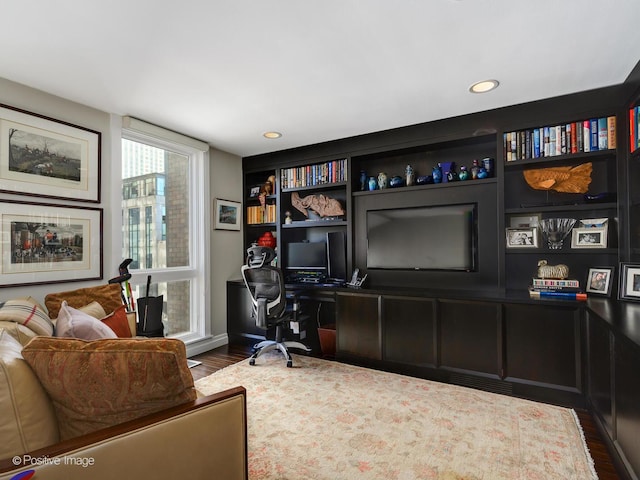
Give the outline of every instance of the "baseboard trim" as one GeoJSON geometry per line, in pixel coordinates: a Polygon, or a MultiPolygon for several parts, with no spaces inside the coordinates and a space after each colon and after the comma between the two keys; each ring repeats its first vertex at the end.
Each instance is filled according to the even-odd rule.
{"type": "Polygon", "coordinates": [[[225,333],[219,335],[207,337],[192,342],[186,343],[187,357],[191,357],[225,345],[229,343],[228,335],[225,333]]]}

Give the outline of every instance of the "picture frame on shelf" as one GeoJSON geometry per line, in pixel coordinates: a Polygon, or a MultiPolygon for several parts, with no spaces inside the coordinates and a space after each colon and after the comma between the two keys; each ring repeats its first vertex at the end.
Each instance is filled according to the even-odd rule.
{"type": "Polygon", "coordinates": [[[590,294],[609,296],[611,295],[615,267],[594,267],[589,269],[587,277],[585,291],[590,294]]]}
{"type": "Polygon", "coordinates": [[[624,263],[620,263],[620,274],[618,298],[621,300],[634,301],[640,302],[640,264],[624,263]]]}
{"type": "Polygon", "coordinates": [[[602,227],[590,227],[586,228],[580,227],[572,229],[572,237],[571,248],[575,249],[590,248],[607,248],[607,226],[602,227]]]}
{"type": "Polygon", "coordinates": [[[41,203],[20,202],[11,200],[1,200],[0,205],[0,234],[2,255],[0,265],[0,287],[98,280],[103,278],[103,254],[102,241],[103,209],[94,207],[65,206],[41,203]]]}
{"type": "Polygon", "coordinates": [[[250,188],[250,197],[253,198],[258,197],[260,193],[261,187],[261,186],[257,185],[259,186],[254,186],[250,188]]]}
{"type": "Polygon", "coordinates": [[[517,216],[510,216],[510,228],[523,228],[534,227],[538,228],[541,217],[540,213],[535,215],[517,216]]]}
{"type": "Polygon", "coordinates": [[[100,179],[101,157],[101,132],[6,105],[0,103],[0,191],[5,193],[70,200],[82,202],[99,203],[101,195],[100,179]]]}
{"type": "Polygon", "coordinates": [[[240,231],[242,222],[242,218],[241,203],[239,202],[221,199],[214,199],[214,228],[217,230],[225,230],[240,231]]]}
{"type": "Polygon", "coordinates": [[[506,248],[538,248],[538,236],[536,227],[523,227],[513,228],[509,227],[505,229],[506,231],[506,248]]]}

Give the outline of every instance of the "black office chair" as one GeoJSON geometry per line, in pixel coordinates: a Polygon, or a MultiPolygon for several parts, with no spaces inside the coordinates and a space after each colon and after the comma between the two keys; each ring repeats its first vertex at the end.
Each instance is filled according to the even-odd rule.
{"type": "Polygon", "coordinates": [[[296,348],[307,352],[311,351],[308,347],[298,341],[283,341],[283,325],[291,319],[286,310],[286,294],[283,275],[279,268],[271,266],[270,262],[275,258],[275,251],[269,247],[253,246],[247,249],[247,257],[246,264],[242,266],[241,271],[246,286],[251,295],[253,310],[256,320],[256,326],[265,330],[275,326],[275,340],[265,340],[255,345],[256,352],[250,357],[250,364],[255,366],[255,359],[265,352],[276,349],[280,350],[287,359],[287,367],[292,367],[292,357],[287,348],[296,348]]]}

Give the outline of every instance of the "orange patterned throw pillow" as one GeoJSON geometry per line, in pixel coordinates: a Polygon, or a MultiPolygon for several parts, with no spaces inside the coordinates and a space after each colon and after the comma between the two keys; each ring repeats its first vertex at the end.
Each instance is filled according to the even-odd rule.
{"type": "Polygon", "coordinates": [[[125,305],[123,305],[110,314],[100,320],[106,325],[120,338],[131,338],[132,336],[131,330],[125,309],[125,305]]]}
{"type": "Polygon", "coordinates": [[[72,438],[194,400],[196,396],[192,376],[187,365],[185,344],[177,339],[107,339],[92,341],[51,337],[35,337],[23,348],[22,355],[34,371],[53,403],[60,430],[61,441],[72,438]]]}

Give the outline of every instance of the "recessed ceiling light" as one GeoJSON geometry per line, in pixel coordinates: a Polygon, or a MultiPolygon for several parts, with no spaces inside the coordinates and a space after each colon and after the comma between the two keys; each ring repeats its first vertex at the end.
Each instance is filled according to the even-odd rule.
{"type": "Polygon", "coordinates": [[[469,87],[469,91],[473,93],[485,93],[490,91],[496,88],[500,83],[496,80],[487,80],[478,82],[474,84],[469,87]]]}
{"type": "Polygon", "coordinates": [[[279,132],[273,131],[268,131],[263,134],[264,137],[270,139],[276,139],[281,137],[283,135],[279,132]]]}

